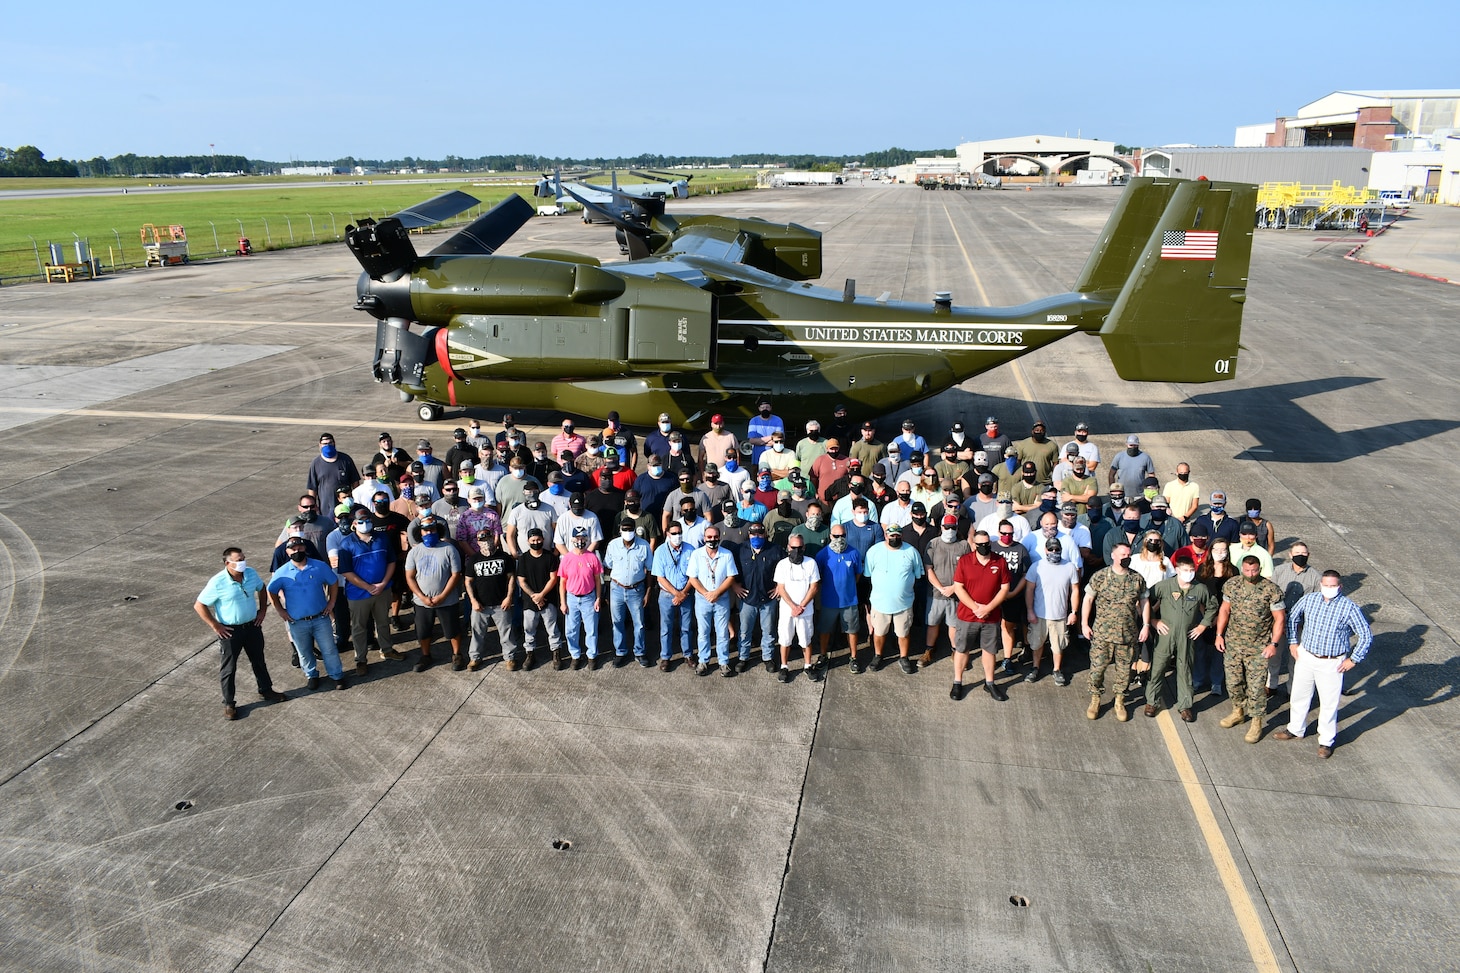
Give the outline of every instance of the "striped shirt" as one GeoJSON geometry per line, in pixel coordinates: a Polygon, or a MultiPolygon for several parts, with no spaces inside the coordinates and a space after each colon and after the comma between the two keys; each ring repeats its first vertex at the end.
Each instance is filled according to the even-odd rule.
{"type": "Polygon", "coordinates": [[[1330,600],[1325,600],[1320,593],[1309,593],[1300,598],[1289,614],[1287,623],[1289,643],[1299,644],[1312,655],[1329,658],[1347,656],[1356,664],[1362,661],[1370,649],[1373,639],[1369,624],[1357,605],[1345,596],[1339,595],[1330,600]],[[1358,640],[1351,650],[1351,639],[1356,635],[1358,640]]]}

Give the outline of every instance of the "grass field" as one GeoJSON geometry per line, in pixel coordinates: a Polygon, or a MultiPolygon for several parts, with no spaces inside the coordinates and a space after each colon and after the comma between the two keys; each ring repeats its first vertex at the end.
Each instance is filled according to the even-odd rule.
{"type": "MultiPolygon", "coordinates": [[[[73,240],[85,239],[105,270],[140,266],[144,258],[139,234],[142,224],[182,224],[187,230],[190,256],[199,259],[233,252],[241,235],[249,238],[255,250],[288,248],[342,239],[346,225],[368,215],[377,219],[444,192],[460,188],[481,200],[483,205],[450,222],[465,223],[513,191],[533,202],[531,189],[536,173],[519,174],[443,175],[438,181],[427,177],[340,177],[326,184],[247,188],[250,183],[280,181],[270,176],[228,181],[226,188],[198,191],[200,180],[172,180],[167,184],[177,192],[122,193],[147,181],[122,179],[51,180],[0,180],[0,189],[43,188],[116,187],[115,194],[76,197],[0,199],[0,282],[44,275],[37,262],[49,262],[47,243],[63,244],[67,261],[74,260],[73,240]]],[[[733,191],[754,186],[754,178],[743,171],[695,171],[691,187],[696,193],[733,191]]],[[[295,177],[300,183],[319,182],[318,177],[295,177]]]]}

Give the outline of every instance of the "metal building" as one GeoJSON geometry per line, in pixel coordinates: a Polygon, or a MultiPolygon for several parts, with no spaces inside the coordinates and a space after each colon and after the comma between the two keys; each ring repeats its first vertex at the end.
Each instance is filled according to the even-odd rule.
{"type": "Polygon", "coordinates": [[[1374,153],[1367,149],[1348,147],[1237,147],[1169,146],[1143,150],[1141,161],[1141,174],[1195,179],[1203,176],[1209,179],[1254,183],[1285,182],[1309,185],[1330,185],[1336,181],[1348,186],[1365,187],[1369,185],[1369,170],[1374,153]]]}

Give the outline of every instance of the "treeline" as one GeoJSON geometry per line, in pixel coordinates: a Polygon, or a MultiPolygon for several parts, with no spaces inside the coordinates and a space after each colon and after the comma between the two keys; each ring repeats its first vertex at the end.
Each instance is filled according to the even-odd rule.
{"type": "Polygon", "coordinates": [[[102,177],[179,176],[185,173],[237,172],[253,174],[273,173],[285,166],[313,165],[333,167],[348,172],[357,167],[375,170],[414,169],[461,171],[538,172],[558,168],[667,168],[689,166],[720,166],[749,167],[774,164],[793,169],[839,169],[850,164],[881,168],[908,163],[919,157],[954,154],[952,149],[907,150],[895,147],[858,155],[827,156],[810,154],[744,153],[727,156],[646,154],[629,157],[551,157],[532,155],[489,155],[473,158],[449,155],[441,159],[406,157],[395,159],[366,159],[350,156],[329,160],[292,160],[288,162],[253,160],[237,155],[144,156],[127,153],[108,158],[99,156],[84,161],[46,160],[43,152],[31,145],[12,150],[0,147],[0,176],[102,177]]]}
{"type": "Polygon", "coordinates": [[[46,160],[43,153],[34,146],[22,146],[16,149],[0,148],[0,177],[76,177],[79,173],[76,165],[63,159],[51,161],[46,160]]]}

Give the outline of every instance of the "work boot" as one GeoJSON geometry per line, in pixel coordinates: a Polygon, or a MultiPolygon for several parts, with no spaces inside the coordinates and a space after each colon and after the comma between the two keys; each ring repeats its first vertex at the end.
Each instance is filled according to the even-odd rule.
{"type": "Polygon", "coordinates": [[[1234,706],[1233,711],[1226,717],[1219,721],[1219,725],[1224,728],[1229,728],[1238,725],[1243,722],[1248,718],[1242,706],[1239,704],[1234,706]]]}
{"type": "Polygon", "coordinates": [[[1087,719],[1094,720],[1098,718],[1100,710],[1100,706],[1101,696],[1092,694],[1089,706],[1086,712],[1087,719]]]}
{"type": "Polygon", "coordinates": [[[566,666],[561,647],[554,646],[552,650],[552,669],[558,671],[563,670],[566,666]]]}
{"type": "Polygon", "coordinates": [[[1244,738],[1246,743],[1253,744],[1258,743],[1261,738],[1263,726],[1262,721],[1254,719],[1251,723],[1249,729],[1244,738]]]}
{"type": "Polygon", "coordinates": [[[1124,722],[1129,721],[1130,715],[1125,705],[1125,701],[1121,695],[1117,694],[1114,699],[1113,706],[1115,715],[1118,721],[1124,722]]]}

